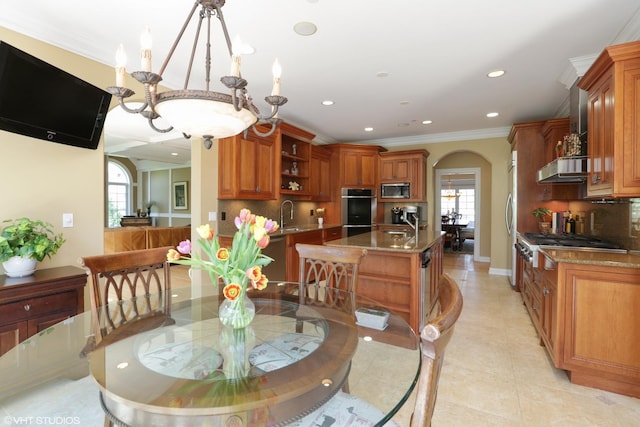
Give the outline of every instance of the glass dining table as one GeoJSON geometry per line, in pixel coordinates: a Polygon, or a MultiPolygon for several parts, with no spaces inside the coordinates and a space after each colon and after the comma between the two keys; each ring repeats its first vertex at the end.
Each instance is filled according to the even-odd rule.
{"type": "MultiPolygon", "coordinates": [[[[256,307],[256,316],[248,328],[232,329],[222,325],[218,319],[219,295],[180,300],[172,304],[168,322],[142,327],[136,322],[119,327],[119,334],[109,334],[85,356],[83,349],[92,334],[90,311],[80,314],[50,328],[22,343],[0,358],[0,401],[16,393],[26,393],[60,378],[81,378],[90,375],[100,389],[95,399],[115,425],[147,426],[208,425],[233,426],[287,425],[323,406],[337,393],[344,391],[369,403],[379,410],[379,425],[392,418],[405,403],[415,386],[420,370],[420,351],[419,338],[402,317],[380,307],[372,300],[341,291],[331,291],[332,297],[343,301],[342,308],[314,305],[303,305],[287,290],[298,286],[291,283],[273,283],[266,290],[252,293],[251,298],[256,307]],[[388,319],[382,323],[367,323],[356,312],[388,314],[388,319]],[[121,328],[131,329],[123,335],[121,328]]],[[[131,310],[126,300],[117,310],[131,310]]]]}

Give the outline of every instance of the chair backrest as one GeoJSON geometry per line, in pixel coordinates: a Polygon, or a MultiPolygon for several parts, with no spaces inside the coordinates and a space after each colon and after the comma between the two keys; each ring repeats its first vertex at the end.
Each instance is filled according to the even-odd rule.
{"type": "Polygon", "coordinates": [[[442,274],[438,286],[438,297],[436,303],[427,323],[421,332],[422,360],[422,365],[416,393],[416,402],[411,421],[411,427],[422,427],[430,425],[434,410],[440,373],[444,359],[445,349],[453,334],[455,324],[461,314],[463,303],[462,295],[455,281],[446,274],[442,274]]]}
{"type": "Polygon", "coordinates": [[[336,289],[349,291],[355,294],[357,290],[358,268],[362,258],[366,253],[366,249],[330,247],[332,246],[303,244],[299,243],[295,247],[299,255],[299,292],[300,304],[313,304],[334,307],[353,312],[356,300],[346,301],[341,298],[335,298],[330,289],[336,289]]]}
{"type": "Polygon", "coordinates": [[[95,334],[95,344],[99,344],[102,339],[125,323],[159,314],[165,317],[170,317],[171,299],[170,265],[167,261],[167,251],[173,247],[157,248],[114,253],[80,258],[81,262],[89,277],[93,330],[95,334]]]}

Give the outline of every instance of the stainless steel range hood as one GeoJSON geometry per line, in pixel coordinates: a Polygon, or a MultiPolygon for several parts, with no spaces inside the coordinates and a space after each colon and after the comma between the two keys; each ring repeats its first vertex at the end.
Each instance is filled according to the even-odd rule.
{"type": "MultiPolygon", "coordinates": [[[[557,159],[546,165],[537,172],[537,183],[579,183],[586,182],[587,174],[587,161],[585,156],[566,157],[557,159]]],[[[570,89],[569,97],[570,101],[570,133],[574,134],[578,134],[583,146],[586,147],[587,127],[587,92],[579,88],[576,81],[570,89]]]]}
{"type": "Polygon", "coordinates": [[[586,181],[587,171],[587,161],[586,156],[581,156],[577,157],[569,157],[556,159],[539,170],[537,174],[537,183],[581,183],[586,181]]]}

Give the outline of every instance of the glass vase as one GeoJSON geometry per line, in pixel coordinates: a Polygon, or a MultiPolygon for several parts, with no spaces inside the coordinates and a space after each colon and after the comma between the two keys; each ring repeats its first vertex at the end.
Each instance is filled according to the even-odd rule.
{"type": "Polygon", "coordinates": [[[244,291],[243,295],[232,301],[226,298],[220,303],[219,310],[219,318],[221,323],[226,326],[236,329],[244,328],[250,324],[255,316],[255,305],[244,291]]]}

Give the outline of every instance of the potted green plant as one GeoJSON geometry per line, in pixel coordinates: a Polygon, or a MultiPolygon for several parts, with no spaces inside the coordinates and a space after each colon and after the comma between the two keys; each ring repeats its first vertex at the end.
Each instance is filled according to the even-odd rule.
{"type": "Polygon", "coordinates": [[[52,225],[40,220],[33,220],[25,217],[20,219],[2,221],[6,224],[0,233],[0,260],[8,277],[22,277],[32,274],[35,270],[35,265],[46,257],[50,257],[55,254],[65,241],[62,235],[53,232],[52,225]]]}
{"type": "Polygon", "coordinates": [[[541,207],[534,210],[533,214],[539,220],[538,224],[539,228],[542,233],[549,233],[551,225],[548,219],[551,217],[552,211],[545,207],[541,207]]]}

